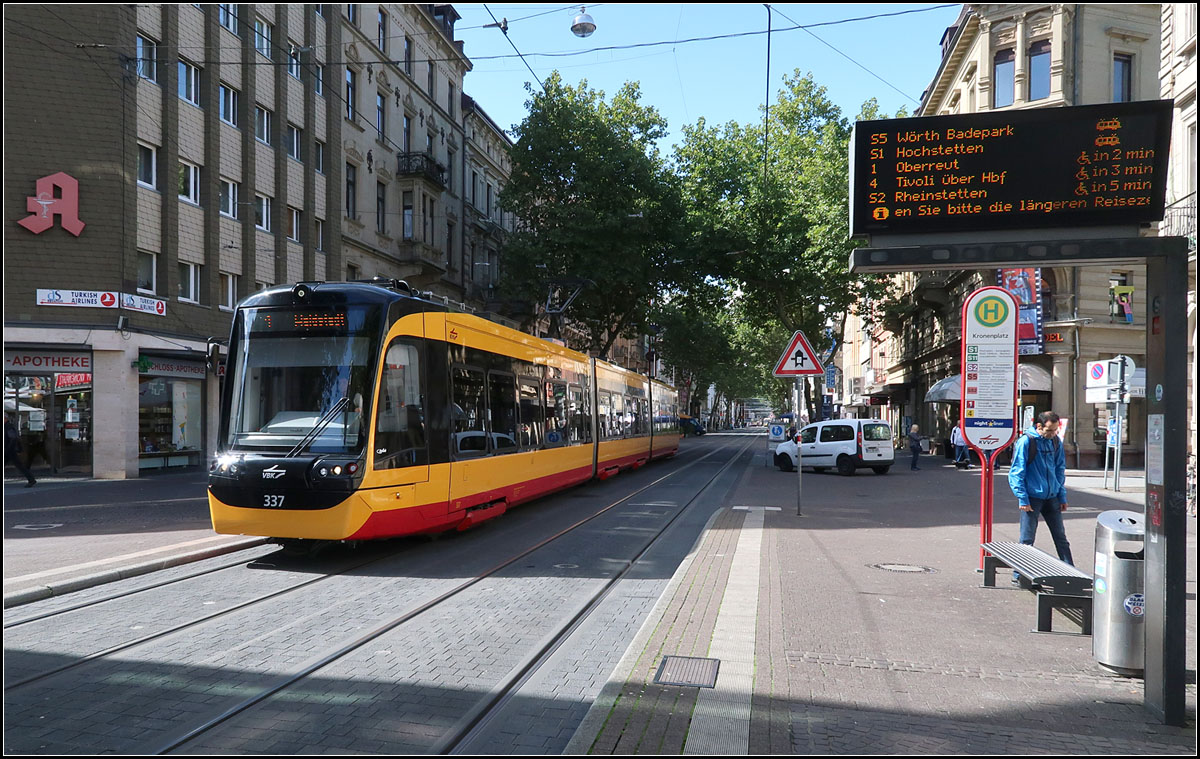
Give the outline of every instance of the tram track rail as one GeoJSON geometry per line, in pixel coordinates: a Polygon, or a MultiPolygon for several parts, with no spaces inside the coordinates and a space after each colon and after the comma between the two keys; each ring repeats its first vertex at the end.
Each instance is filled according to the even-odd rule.
{"type": "Polygon", "coordinates": [[[308,663],[296,672],[278,676],[258,692],[242,700],[174,738],[146,749],[146,753],[161,755],[176,750],[279,693],[304,681],[329,665],[466,592],[466,591],[625,503],[711,457],[734,448],[735,452],[705,482],[625,563],[624,567],[610,578],[573,614],[551,634],[543,637],[543,642],[467,713],[432,747],[431,753],[450,754],[467,743],[537,671],[619,584],[676,521],[725,472],[756,442],[752,441],[724,445],[645,485],[469,579],[394,618],[376,626],[354,639],[308,663]]]}

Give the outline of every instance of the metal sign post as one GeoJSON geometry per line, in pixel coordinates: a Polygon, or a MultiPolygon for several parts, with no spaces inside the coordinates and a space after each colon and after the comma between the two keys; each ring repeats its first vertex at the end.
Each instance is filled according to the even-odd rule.
{"type": "Polygon", "coordinates": [[[1011,293],[999,287],[984,287],[969,295],[962,306],[962,331],[960,428],[967,445],[975,449],[982,463],[980,502],[980,536],[979,569],[983,569],[984,557],[983,544],[991,541],[994,493],[993,480],[996,458],[1015,438],[1017,433],[1018,349],[1019,304],[1011,293]]]}
{"type": "MultiPolygon", "coordinates": [[[[806,377],[824,375],[825,371],[807,339],[802,331],[796,331],[776,365],[772,375],[778,378],[795,378],[797,398],[795,420],[799,432],[799,408],[802,402],[801,380],[806,377]]],[[[797,516],[801,516],[802,476],[803,465],[801,444],[798,435],[795,441],[797,457],[796,465],[797,477],[797,516]]]]}

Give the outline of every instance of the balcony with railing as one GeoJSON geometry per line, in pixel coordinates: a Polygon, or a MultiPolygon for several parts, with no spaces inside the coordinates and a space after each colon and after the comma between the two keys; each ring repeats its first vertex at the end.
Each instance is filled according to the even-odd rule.
{"type": "Polygon", "coordinates": [[[436,185],[440,189],[446,189],[446,168],[426,153],[406,153],[402,152],[397,154],[397,175],[403,177],[417,177],[425,179],[436,185]]]}
{"type": "Polygon", "coordinates": [[[1178,236],[1188,238],[1189,250],[1193,252],[1197,250],[1196,223],[1197,197],[1195,191],[1188,195],[1167,205],[1163,220],[1160,224],[1158,230],[1160,236],[1178,236]]]}

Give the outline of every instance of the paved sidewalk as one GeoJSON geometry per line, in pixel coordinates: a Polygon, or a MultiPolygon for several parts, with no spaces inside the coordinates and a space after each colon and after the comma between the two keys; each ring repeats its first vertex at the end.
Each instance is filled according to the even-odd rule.
{"type": "MultiPolygon", "coordinates": [[[[577,731],[565,753],[864,754],[1193,754],[1196,746],[1195,521],[1189,519],[1187,727],[1159,725],[1143,707],[1143,681],[1108,675],[1092,660],[1090,636],[1034,633],[1037,604],[1032,593],[1007,587],[984,589],[978,572],[978,474],[928,462],[922,472],[894,471],[885,477],[804,474],[804,517],[796,516],[796,478],[766,467],[758,457],[748,463],[728,504],[716,513],[577,731]],[[714,688],[655,684],[655,675],[666,656],[720,659],[714,688]]],[[[1091,572],[1096,514],[1109,509],[1140,510],[1141,492],[1108,493],[1078,472],[1066,524],[1078,565],[1091,572]]],[[[1017,539],[1016,503],[998,476],[995,538],[1017,539]]],[[[1067,618],[1055,616],[1055,631],[1078,631],[1067,618]]],[[[1044,526],[1036,544],[1052,551],[1044,526]]]]}

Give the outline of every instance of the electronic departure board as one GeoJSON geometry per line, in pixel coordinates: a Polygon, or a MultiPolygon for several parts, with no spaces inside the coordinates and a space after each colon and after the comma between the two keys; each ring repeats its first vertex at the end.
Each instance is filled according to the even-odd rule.
{"type": "Polygon", "coordinates": [[[851,146],[851,236],[1031,228],[1128,225],[1161,220],[1163,216],[1173,102],[1168,100],[857,122],[851,146]]]}

